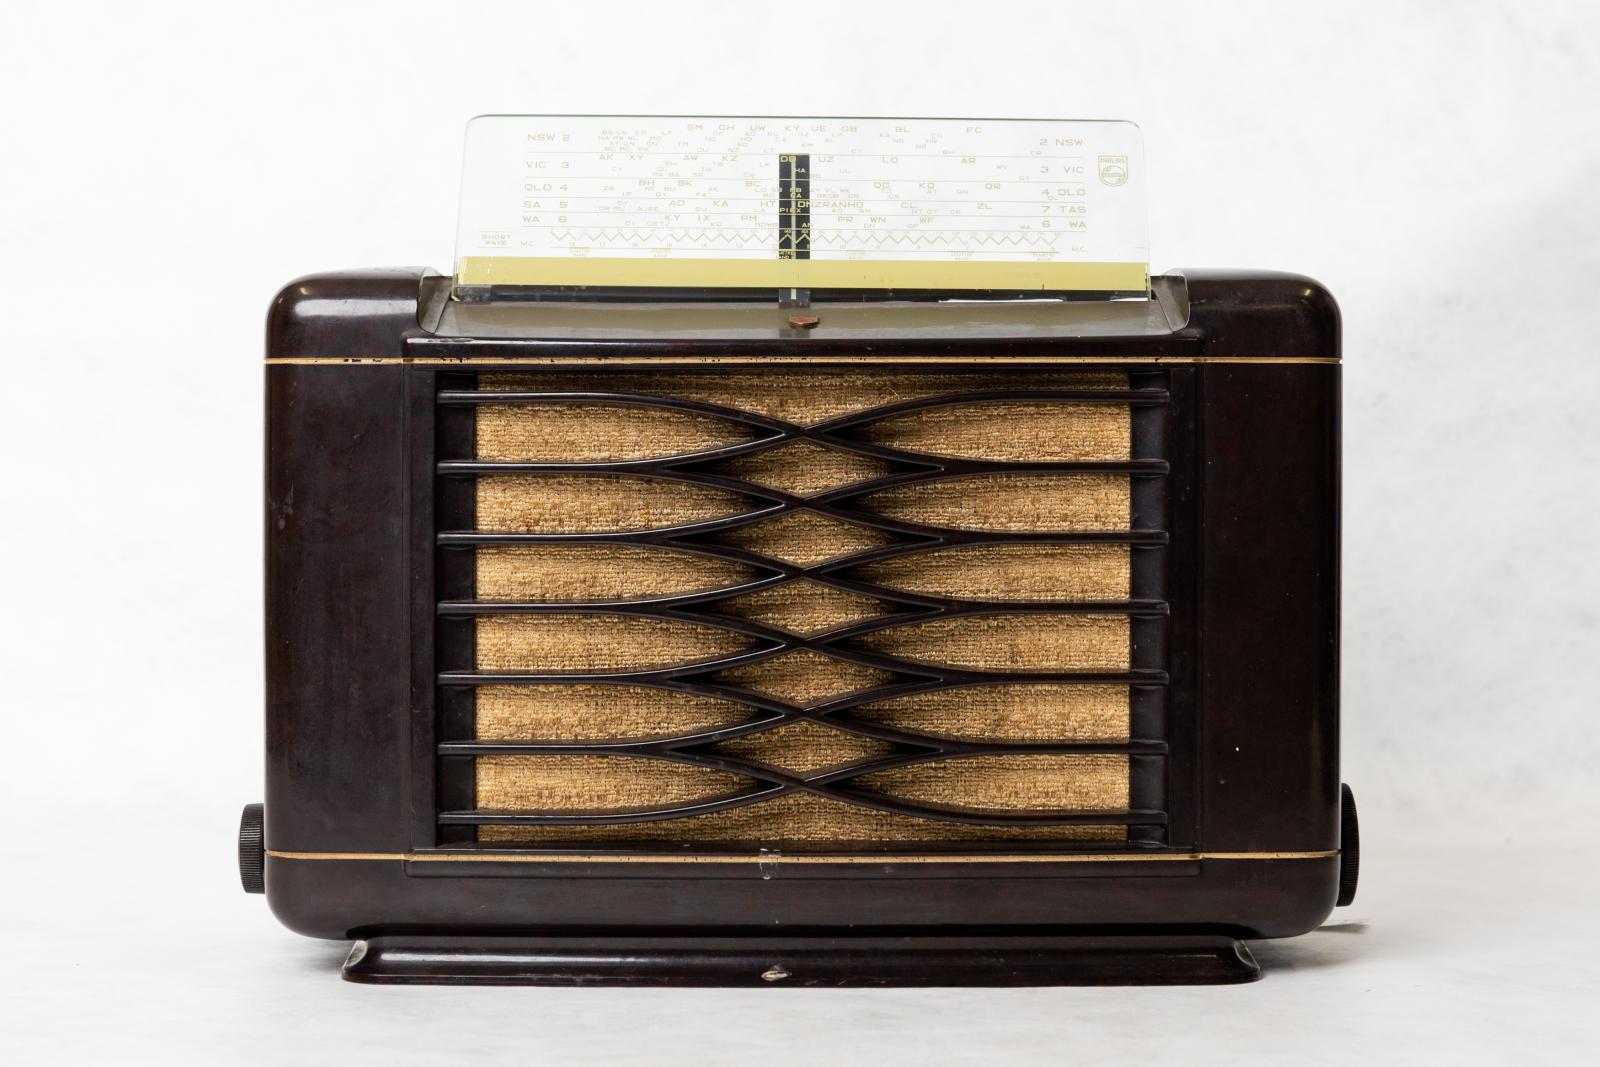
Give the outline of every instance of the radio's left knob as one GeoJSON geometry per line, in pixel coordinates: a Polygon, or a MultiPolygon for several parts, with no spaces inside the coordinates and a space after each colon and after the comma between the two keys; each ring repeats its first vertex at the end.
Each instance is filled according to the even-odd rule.
{"type": "Polygon", "coordinates": [[[244,806],[241,818],[238,835],[238,860],[241,882],[245,892],[257,894],[265,893],[264,872],[264,839],[263,835],[264,807],[260,802],[244,806]]]}

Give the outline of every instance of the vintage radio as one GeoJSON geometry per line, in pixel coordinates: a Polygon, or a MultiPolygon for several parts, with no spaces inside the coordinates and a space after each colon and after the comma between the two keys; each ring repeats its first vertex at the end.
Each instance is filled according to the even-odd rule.
{"type": "Polygon", "coordinates": [[[1239,271],[1147,275],[1143,247],[1137,132],[1128,124],[509,117],[473,123],[456,275],[398,269],[313,275],[289,284],[271,306],[267,353],[267,766],[265,804],[247,807],[239,845],[243,880],[296,932],[359,941],[344,971],[354,981],[838,983],[1223,982],[1259,974],[1241,940],[1310,931],[1356,888],[1355,817],[1338,769],[1339,314],[1330,295],[1307,277],[1239,271]]]}

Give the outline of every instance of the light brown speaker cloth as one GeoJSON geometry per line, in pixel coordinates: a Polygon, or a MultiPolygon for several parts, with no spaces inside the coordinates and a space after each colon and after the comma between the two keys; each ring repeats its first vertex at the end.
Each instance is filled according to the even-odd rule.
{"type": "MultiPolygon", "coordinates": [[[[579,826],[481,826],[477,836],[482,843],[515,846],[575,847],[623,842],[678,844],[689,842],[748,842],[765,846],[936,842],[940,843],[1051,842],[1111,843],[1126,840],[1126,828],[1120,825],[1007,825],[943,822],[861,807],[810,795],[789,795],[711,814],[645,823],[579,826]]],[[[1114,771],[1106,775],[1107,795],[1126,796],[1126,774],[1114,771]]],[[[1039,775],[1047,777],[1053,772],[1042,768],[1039,775]]]]}
{"type": "MultiPolygon", "coordinates": [[[[978,391],[1017,390],[1020,386],[1043,389],[1125,389],[1129,382],[1125,373],[1101,371],[1051,371],[1030,373],[1023,384],[1016,375],[981,371],[911,372],[887,369],[791,371],[786,370],[689,372],[668,374],[646,371],[541,374],[501,373],[480,375],[479,389],[496,391],[603,392],[661,396],[710,403],[802,425],[809,425],[876,407],[921,398],[978,391]]],[[[596,433],[593,439],[603,443],[605,438],[596,433]]],[[[1128,409],[1118,407],[1125,419],[1128,409]]]]}
{"type": "Polygon", "coordinates": [[[889,518],[927,526],[966,531],[1051,532],[1119,531],[1128,529],[1130,518],[1130,482],[1127,474],[1099,474],[1016,473],[979,475],[897,486],[872,493],[856,504],[860,509],[889,518]]]}
{"type": "MultiPolygon", "coordinates": [[[[742,841],[807,844],[838,842],[1120,841],[1126,838],[1125,826],[1009,825],[944,822],[866,808],[811,795],[793,795],[699,816],[641,823],[588,826],[483,826],[479,839],[493,843],[574,845],[618,841],[742,841]]],[[[873,784],[936,797],[940,806],[959,804],[967,797],[997,801],[1071,797],[1072,810],[1117,811],[1126,805],[1129,762],[1122,756],[995,756],[910,767],[886,773],[873,784]]],[[[504,804],[504,810],[557,810],[560,804],[592,798],[622,805],[634,799],[650,804],[687,802],[717,783],[700,767],[646,772],[633,765],[661,761],[604,757],[483,757],[479,761],[479,804],[487,811],[504,804]],[[630,764],[601,771],[595,760],[630,764]],[[582,765],[550,766],[548,760],[580,760],[582,765]]]]}
{"type": "Polygon", "coordinates": [[[476,552],[476,591],[479,599],[552,603],[580,603],[588,601],[617,601],[687,594],[729,587],[756,578],[756,570],[742,564],[693,553],[633,545],[551,544],[480,546],[476,552]]]}
{"type": "Polygon", "coordinates": [[[718,536],[720,542],[757,553],[765,557],[795,564],[807,566],[885,546],[894,542],[894,536],[883,531],[853,524],[811,511],[792,511],[778,517],[730,530],[718,536]]]}
{"type": "MultiPolygon", "coordinates": [[[[991,684],[919,694],[860,705],[846,712],[852,718],[936,738],[1014,742],[1127,741],[1129,724],[1129,690],[1127,686],[1056,684],[991,684]]],[[[571,741],[669,738],[739,723],[759,714],[739,704],[701,695],[638,686],[565,684],[561,685],[493,685],[477,690],[477,737],[482,740],[515,741],[571,741]]]]}
{"type": "Polygon", "coordinates": [[[479,616],[476,628],[477,664],[480,669],[550,672],[633,670],[675,666],[719,658],[752,646],[753,640],[725,630],[676,621],[615,615],[540,614],[479,616]]]}
{"type": "Polygon", "coordinates": [[[957,546],[901,556],[851,568],[845,576],[909,593],[981,601],[1051,601],[1074,602],[1117,601],[1128,599],[1130,587],[1130,548],[1121,544],[1095,544],[1083,545],[997,544],[957,546]]]}
{"type": "Polygon", "coordinates": [[[1122,810],[1126,807],[1128,758],[1120,755],[1056,755],[984,755],[924,763],[867,774],[856,780],[856,785],[929,806],[957,806],[996,811],[1035,810],[1076,811],[1122,810]]]}
{"type": "Polygon", "coordinates": [[[811,722],[801,721],[719,743],[713,749],[716,753],[749,760],[774,768],[797,774],[814,773],[859,760],[884,756],[894,751],[895,746],[888,742],[849,733],[811,722]]]}
{"type": "MultiPolygon", "coordinates": [[[[882,812],[806,794],[708,814],[635,825],[480,827],[484,842],[729,841],[805,842],[1045,840],[1114,841],[1126,837],[1122,826],[1014,826],[955,823],[882,812]]],[[[976,372],[926,374],[868,369],[668,374],[482,375],[480,389],[629,392],[700,400],[805,425],[905,399],[1019,387],[1017,377],[976,372]]],[[[1008,461],[1129,459],[1131,414],[1124,405],[1042,400],[976,402],[909,413],[847,431],[855,439],[929,455],[1008,461]]],[[[727,490],[638,476],[511,474],[478,478],[478,529],[511,532],[639,531],[703,522],[770,506],[727,490]]],[[[1127,529],[1130,479],[1120,474],[997,473],[890,488],[840,506],[953,530],[1054,532],[1127,529]]],[[[852,567],[848,577],[914,593],[972,601],[1119,601],[1129,596],[1130,549],[1122,545],[961,545],[852,567]]],[[[845,711],[850,717],[929,737],[1010,742],[1125,741],[1130,727],[1127,685],[979,685],[876,701],[845,711]]],[[[740,443],[765,433],[713,416],[620,405],[486,405],[476,414],[479,459],[589,463],[677,455],[740,443]]],[[[681,737],[769,714],[714,698],[637,685],[484,686],[477,693],[477,736],[484,740],[581,741],[681,737]]],[[[732,587],[759,573],[744,564],[641,546],[519,545],[480,547],[476,570],[478,598],[553,603],[649,598],[732,587]]],[[[628,670],[714,660],[760,642],[719,628],[619,615],[540,614],[480,617],[476,625],[478,668],[546,672],[628,670]]],[[[990,671],[1122,671],[1129,666],[1129,625],[1124,615],[994,615],[918,623],[858,636],[856,647],[908,660],[990,671]]],[[[1127,807],[1129,758],[1118,755],[996,755],[939,761],[871,773],[852,786],[931,806],[1002,810],[1119,811],[1127,807]]],[[[755,787],[740,775],[652,759],[602,756],[496,756],[477,759],[478,807],[491,810],[629,811],[688,803],[755,787]]],[[[892,673],[801,650],[718,672],[712,681],[808,708],[896,680],[892,673]]],[[[824,632],[897,609],[872,598],[801,579],[698,607],[800,634],[824,632]]],[[[724,531],[714,541],[795,564],[808,565],[891,544],[895,535],[802,510],[724,531]]],[[[881,461],[808,442],[793,442],[719,463],[716,472],[799,495],[811,495],[882,476],[895,468],[881,461]]],[[[803,721],[719,742],[716,752],[792,773],[809,773],[894,751],[891,743],[803,721]]],[[[1029,388],[1126,389],[1125,374],[1055,372],[1029,376],[1029,388]]]]}
{"type": "Polygon", "coordinates": [[[739,457],[719,465],[716,472],[801,496],[809,496],[883,476],[894,470],[889,464],[877,459],[833,448],[827,448],[805,441],[794,441],[768,450],[739,457]]]}
{"type": "Polygon", "coordinates": [[[659,479],[617,475],[497,474],[478,477],[476,494],[477,526],[483,531],[525,533],[590,533],[655,530],[702,522],[746,512],[754,506],[747,498],[716,488],[659,479]]]}
{"type": "Polygon", "coordinates": [[[1130,408],[1119,405],[1040,401],[987,401],[977,403],[931,409],[893,417],[871,426],[864,434],[865,440],[927,455],[1009,461],[1124,461],[1130,454],[1131,429],[1130,408]]]}
{"type": "Polygon", "coordinates": [[[869,597],[802,579],[767,588],[720,602],[715,607],[719,612],[753,620],[796,634],[810,635],[829,631],[851,623],[885,615],[891,611],[891,605],[869,597]]]}
{"type": "MultiPolygon", "coordinates": [[[[640,599],[725,589],[756,578],[757,572],[747,565],[698,554],[634,545],[596,545],[536,544],[483,546],[477,550],[476,586],[479,599],[559,603],[640,599]]],[[[848,577],[911,593],[986,601],[1112,601],[1126,599],[1129,592],[1129,550],[1127,545],[1018,545],[961,546],[913,554],[851,568],[848,577]]],[[[775,587],[759,601],[769,609],[810,596],[797,591],[816,587],[804,580],[775,587]]],[[[719,610],[749,616],[737,600],[722,601],[719,610]]],[[[776,614],[765,619],[775,625],[785,625],[776,614]]],[[[862,605],[879,602],[862,597],[862,605]]]]}
{"type": "Polygon", "coordinates": [[[849,717],[930,737],[993,742],[1125,742],[1129,739],[1130,689],[1126,686],[1046,683],[982,685],[933,692],[869,703],[850,709],[849,717]]]}
{"type": "Polygon", "coordinates": [[[476,704],[476,737],[488,741],[600,741],[660,739],[687,735],[752,719],[753,712],[741,704],[699,695],[640,686],[599,684],[563,684],[559,685],[497,685],[478,688],[476,704]]]}
{"type": "Polygon", "coordinates": [[[915,662],[985,671],[1126,671],[1129,666],[1129,621],[1127,616],[1034,614],[960,617],[914,624],[874,632],[851,639],[853,645],[915,662]]]}
{"type": "Polygon", "coordinates": [[[524,405],[484,405],[477,410],[477,456],[478,460],[580,463],[647,459],[702,451],[747,441],[756,434],[736,423],[684,411],[609,405],[540,403],[524,405]]]}
{"type": "Polygon", "coordinates": [[[714,678],[718,684],[746,689],[804,708],[816,707],[849,694],[890,683],[895,677],[889,672],[835,659],[811,650],[797,650],[754,663],[720,671],[714,678]]]}
{"type": "MultiPolygon", "coordinates": [[[[741,791],[749,782],[743,776],[691,765],[640,756],[480,756],[479,803],[484,810],[617,813],[710,800],[741,791]]],[[[1052,809],[1075,811],[1119,810],[1125,802],[1127,758],[1113,755],[984,755],[928,762],[869,773],[855,780],[857,786],[933,807],[961,806],[996,812],[1052,809]]],[[[766,738],[766,762],[818,763],[766,738]]],[[[830,754],[849,760],[850,743],[825,741],[837,746],[830,754]]]]}

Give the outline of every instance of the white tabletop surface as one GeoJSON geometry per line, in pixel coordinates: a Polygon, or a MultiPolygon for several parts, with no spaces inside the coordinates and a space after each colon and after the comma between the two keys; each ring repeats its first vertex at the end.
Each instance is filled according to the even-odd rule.
{"type": "MultiPolygon", "coordinates": [[[[337,971],[348,944],[302,939],[275,924],[262,898],[243,895],[235,880],[229,828],[213,820],[160,857],[23,847],[0,890],[0,944],[7,948],[3,998],[10,1063],[521,1063],[784,1064],[1206,1062],[1351,1063],[1364,1056],[1383,1062],[1579,1063],[1600,1061],[1596,1034],[1599,853],[1514,848],[1406,849],[1369,844],[1359,899],[1320,930],[1292,941],[1252,944],[1266,977],[1249,986],[1170,988],[878,989],[870,990],[370,987],[341,982],[337,971]]],[[[123,815],[122,829],[150,841],[172,817],[137,811],[123,815]]]]}

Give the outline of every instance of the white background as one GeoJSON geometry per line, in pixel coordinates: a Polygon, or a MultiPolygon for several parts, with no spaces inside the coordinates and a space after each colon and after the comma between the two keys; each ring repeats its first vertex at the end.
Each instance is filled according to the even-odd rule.
{"type": "Polygon", "coordinates": [[[18,1062],[444,1062],[478,1053],[527,1062],[693,1058],[702,1062],[1091,1061],[1132,1053],[1203,1058],[1593,1060],[1596,857],[1600,579],[1595,565],[1600,211],[1600,16],[1582,3],[1173,4],[409,4],[11,4],[0,32],[0,239],[7,271],[0,333],[4,450],[4,773],[0,775],[0,1054],[18,1062]],[[1326,931],[1260,953],[1271,971],[1260,985],[1232,989],[810,992],[371,990],[337,981],[338,946],[297,939],[237,888],[231,851],[238,806],[261,795],[261,329],[268,299],[287,279],[312,270],[417,263],[449,269],[461,131],[468,116],[487,111],[1126,117],[1142,124],[1149,158],[1153,265],[1284,268],[1318,276],[1342,301],[1345,329],[1344,775],[1358,790],[1369,857],[1361,899],[1326,931]]]}

